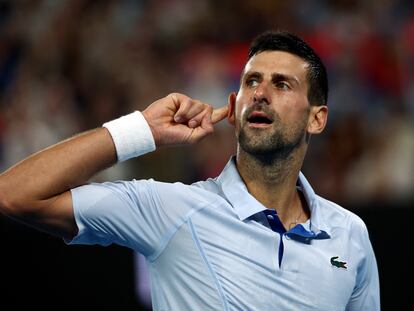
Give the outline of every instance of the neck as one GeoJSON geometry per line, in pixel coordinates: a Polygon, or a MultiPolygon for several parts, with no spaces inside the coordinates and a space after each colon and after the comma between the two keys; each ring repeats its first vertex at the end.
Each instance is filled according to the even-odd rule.
{"type": "Polygon", "coordinates": [[[252,195],[267,208],[275,209],[286,229],[289,229],[289,224],[297,221],[301,222],[307,220],[309,215],[308,209],[301,198],[296,188],[296,184],[300,169],[302,165],[305,153],[305,150],[298,148],[289,155],[282,157],[268,157],[264,158],[259,156],[249,154],[245,152],[239,147],[237,154],[237,168],[251,195],[252,195]]]}

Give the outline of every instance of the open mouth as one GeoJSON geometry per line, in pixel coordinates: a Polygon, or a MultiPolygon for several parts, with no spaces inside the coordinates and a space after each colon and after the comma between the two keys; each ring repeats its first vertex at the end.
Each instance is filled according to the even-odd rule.
{"type": "Polygon", "coordinates": [[[253,112],[248,116],[247,121],[251,126],[266,126],[272,124],[273,122],[272,118],[266,114],[262,112],[253,112]]]}

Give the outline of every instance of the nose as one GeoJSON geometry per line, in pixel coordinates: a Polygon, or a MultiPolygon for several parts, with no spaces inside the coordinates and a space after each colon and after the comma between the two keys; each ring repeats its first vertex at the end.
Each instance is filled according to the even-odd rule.
{"type": "Polygon", "coordinates": [[[255,88],[253,95],[253,99],[254,103],[259,103],[263,102],[267,104],[271,103],[270,102],[269,98],[268,89],[266,83],[262,82],[255,88]]]}

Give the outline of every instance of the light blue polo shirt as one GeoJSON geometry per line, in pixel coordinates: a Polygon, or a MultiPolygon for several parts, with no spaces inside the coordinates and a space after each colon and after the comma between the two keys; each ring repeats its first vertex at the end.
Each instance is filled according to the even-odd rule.
{"type": "Polygon", "coordinates": [[[380,310],[379,283],[376,261],[365,224],[359,217],[335,204],[316,195],[301,172],[298,179],[298,188],[302,191],[311,211],[311,217],[305,224],[300,224],[283,234],[273,231],[264,212],[266,208],[249,193],[238,172],[233,158],[229,162],[219,177],[188,185],[180,183],[164,183],[151,180],[139,180],[87,185],[72,189],[73,204],[79,233],[70,243],[107,245],[114,243],[128,247],[143,254],[146,258],[150,274],[153,310],[325,310],[380,310]],[[280,253],[281,242],[284,249],[280,253]]]}

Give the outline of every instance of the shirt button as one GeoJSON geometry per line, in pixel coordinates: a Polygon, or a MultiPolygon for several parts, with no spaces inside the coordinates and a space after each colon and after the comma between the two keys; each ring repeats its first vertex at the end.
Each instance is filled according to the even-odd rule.
{"type": "Polygon", "coordinates": [[[271,215],[267,215],[267,218],[270,220],[274,220],[274,217],[271,215]]]}

